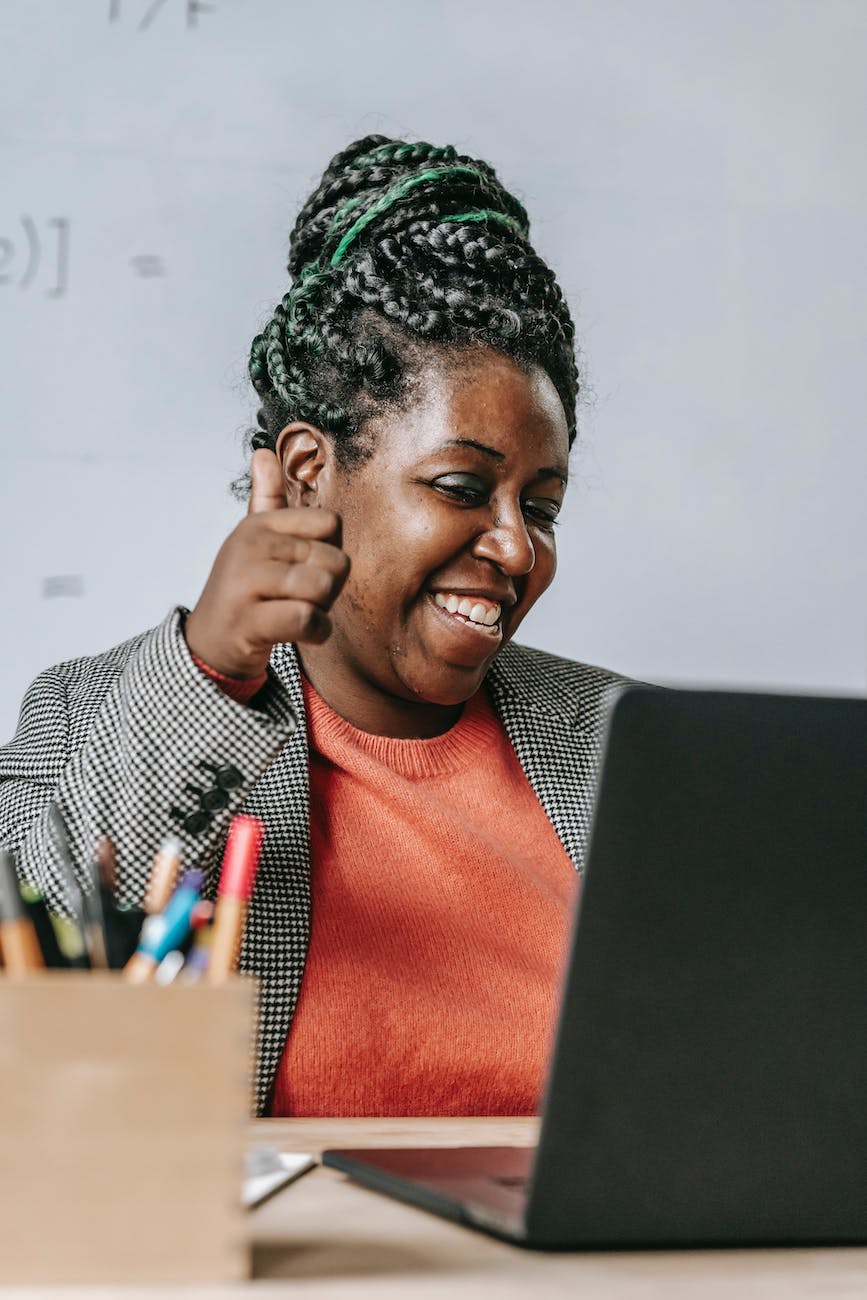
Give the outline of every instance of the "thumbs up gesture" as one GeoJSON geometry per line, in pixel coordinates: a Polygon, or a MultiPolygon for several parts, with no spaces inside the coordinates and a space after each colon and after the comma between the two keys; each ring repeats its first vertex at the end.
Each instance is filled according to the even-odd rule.
{"type": "Polygon", "coordinates": [[[289,507],[281,467],[275,452],[261,448],[254,452],[251,465],[252,487],[247,517],[232,531],[220,549],[199,600],[186,621],[185,634],[190,650],[216,671],[235,678],[257,678],[265,671],[273,645],[282,641],[321,643],[331,634],[330,608],[349,574],[349,559],[341,549],[341,520],[335,512],[317,507],[289,507]]]}

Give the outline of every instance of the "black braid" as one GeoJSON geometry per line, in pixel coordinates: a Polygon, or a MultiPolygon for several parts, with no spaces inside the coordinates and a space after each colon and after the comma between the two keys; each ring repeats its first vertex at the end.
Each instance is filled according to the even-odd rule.
{"type": "Polygon", "coordinates": [[[294,281],[251,348],[250,376],[262,403],[249,445],[273,447],[282,428],[293,420],[305,420],[331,433],[342,464],[351,466],[367,453],[363,424],[372,414],[405,400],[412,380],[434,349],[447,353],[486,345],[523,365],[538,364],[548,373],[563,403],[571,443],[575,435],[575,407],[578,390],[573,321],[553,273],[528,243],[528,214],[487,163],[461,155],[455,149],[368,135],[336,155],[299,214],[290,239],[288,271],[294,281]],[[432,167],[444,173],[424,178],[432,167]]]}

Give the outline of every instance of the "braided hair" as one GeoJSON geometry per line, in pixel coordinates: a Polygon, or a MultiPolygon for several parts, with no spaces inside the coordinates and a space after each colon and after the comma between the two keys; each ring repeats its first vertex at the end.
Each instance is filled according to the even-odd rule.
{"type": "Polygon", "coordinates": [[[345,467],[361,462],[371,448],[364,435],[365,419],[404,402],[434,349],[446,356],[482,345],[499,351],[523,367],[536,363],[547,372],[562,401],[571,445],[575,435],[575,407],[578,390],[573,322],[554,275],[529,244],[527,214],[520,202],[503,187],[490,165],[460,154],[453,148],[367,135],[336,155],[300,212],[290,238],[288,270],[293,283],[252,345],[248,372],[261,401],[257,428],[248,436],[251,448],[274,447],[280,431],[290,422],[302,419],[331,434],[339,462],[345,467]]]}

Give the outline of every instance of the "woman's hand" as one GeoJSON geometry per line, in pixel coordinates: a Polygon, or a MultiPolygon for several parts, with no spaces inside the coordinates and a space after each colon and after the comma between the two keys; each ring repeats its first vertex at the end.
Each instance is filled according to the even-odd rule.
{"type": "Polygon", "coordinates": [[[329,610],[349,573],[349,559],[341,549],[341,520],[335,512],[315,507],[288,507],[282,473],[276,454],[264,448],[253,453],[251,468],[252,488],[247,517],[234,529],[220,548],[201,596],[186,622],[185,633],[189,649],[214,670],[234,678],[256,678],[266,671],[273,645],[283,641],[322,643],[332,631],[329,610]]]}

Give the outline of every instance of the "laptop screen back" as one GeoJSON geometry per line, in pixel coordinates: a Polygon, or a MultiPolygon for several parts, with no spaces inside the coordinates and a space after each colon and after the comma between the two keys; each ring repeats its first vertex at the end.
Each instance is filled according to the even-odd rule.
{"type": "Polygon", "coordinates": [[[628,688],[616,704],[610,725],[586,873],[583,881],[528,1215],[529,1234],[539,1242],[582,1239],[595,1243],[862,1241],[867,1237],[867,1114],[865,1000],[867,913],[867,701],[628,688]]]}

